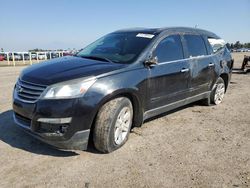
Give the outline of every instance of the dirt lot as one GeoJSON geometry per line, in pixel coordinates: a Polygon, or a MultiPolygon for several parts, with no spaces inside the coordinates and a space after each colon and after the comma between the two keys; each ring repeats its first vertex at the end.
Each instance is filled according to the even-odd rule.
{"type": "MultiPolygon", "coordinates": [[[[223,103],[218,106],[207,107],[195,104],[179,109],[166,115],[147,122],[140,128],[133,128],[129,141],[120,149],[110,154],[99,154],[91,145],[87,151],[68,152],[56,150],[34,139],[27,135],[14,125],[12,118],[11,103],[12,88],[20,72],[24,67],[0,67],[0,187],[126,187],[244,187],[250,187],[250,74],[233,74],[232,80],[223,103]]],[[[243,53],[233,54],[236,62],[235,67],[239,67],[243,57],[243,53]]]]}

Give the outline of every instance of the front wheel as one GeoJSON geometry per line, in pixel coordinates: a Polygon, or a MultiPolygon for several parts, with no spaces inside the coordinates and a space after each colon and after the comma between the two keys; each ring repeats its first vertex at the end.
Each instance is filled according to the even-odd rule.
{"type": "Polygon", "coordinates": [[[102,152],[107,153],[111,152],[121,147],[127,141],[130,131],[132,125],[133,115],[133,109],[131,101],[125,97],[119,97],[108,102],[102,106],[97,115],[95,126],[93,134],[93,138],[96,149],[102,152]]]}

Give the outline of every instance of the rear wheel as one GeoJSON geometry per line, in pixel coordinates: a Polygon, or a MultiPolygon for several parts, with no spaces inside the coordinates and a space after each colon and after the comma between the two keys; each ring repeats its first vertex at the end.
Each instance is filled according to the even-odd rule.
{"type": "Polygon", "coordinates": [[[107,153],[111,152],[121,147],[127,141],[130,131],[132,125],[133,113],[133,109],[131,101],[125,97],[119,97],[108,102],[102,106],[98,113],[93,134],[93,138],[96,149],[102,152],[107,153]]]}
{"type": "Polygon", "coordinates": [[[222,101],[224,97],[225,93],[225,83],[224,81],[221,77],[217,80],[216,85],[216,86],[211,96],[211,102],[216,105],[220,104],[222,101]]]}
{"type": "Polygon", "coordinates": [[[203,105],[210,106],[212,104],[213,104],[217,105],[221,103],[224,97],[226,89],[224,80],[220,77],[219,77],[214,86],[212,91],[211,92],[209,97],[205,99],[204,99],[201,101],[203,105]]]}

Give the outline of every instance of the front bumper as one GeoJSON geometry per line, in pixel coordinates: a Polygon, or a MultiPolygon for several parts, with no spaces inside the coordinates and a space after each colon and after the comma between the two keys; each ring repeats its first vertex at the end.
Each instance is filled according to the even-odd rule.
{"type": "Polygon", "coordinates": [[[39,100],[34,103],[27,103],[19,99],[15,91],[14,90],[13,97],[13,110],[14,112],[13,117],[16,124],[30,134],[36,138],[46,143],[61,149],[78,150],[86,150],[87,148],[91,126],[94,119],[95,112],[93,107],[88,104],[89,101],[82,98],[73,99],[55,100],[39,100]],[[46,123],[47,119],[49,121],[46,123]]]}
{"type": "Polygon", "coordinates": [[[51,140],[49,135],[46,136],[33,131],[22,121],[14,112],[13,116],[15,123],[29,134],[41,141],[48,144],[60,149],[77,150],[85,150],[87,149],[89,136],[90,130],[77,131],[70,139],[66,140],[57,140],[55,139],[51,140]]]}

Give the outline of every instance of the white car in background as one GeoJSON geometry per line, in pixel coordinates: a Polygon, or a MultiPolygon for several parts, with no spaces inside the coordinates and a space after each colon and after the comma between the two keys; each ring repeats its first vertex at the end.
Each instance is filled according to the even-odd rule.
{"type": "Polygon", "coordinates": [[[31,57],[32,61],[33,59],[37,59],[37,54],[35,53],[31,53],[31,57]]]}
{"type": "Polygon", "coordinates": [[[40,53],[42,54],[38,54],[38,59],[41,60],[45,60],[47,57],[45,53],[40,53]]]}
{"type": "Polygon", "coordinates": [[[9,60],[13,61],[13,57],[14,55],[14,60],[18,61],[22,60],[22,58],[21,54],[17,53],[10,53],[9,56],[9,60]]]}

